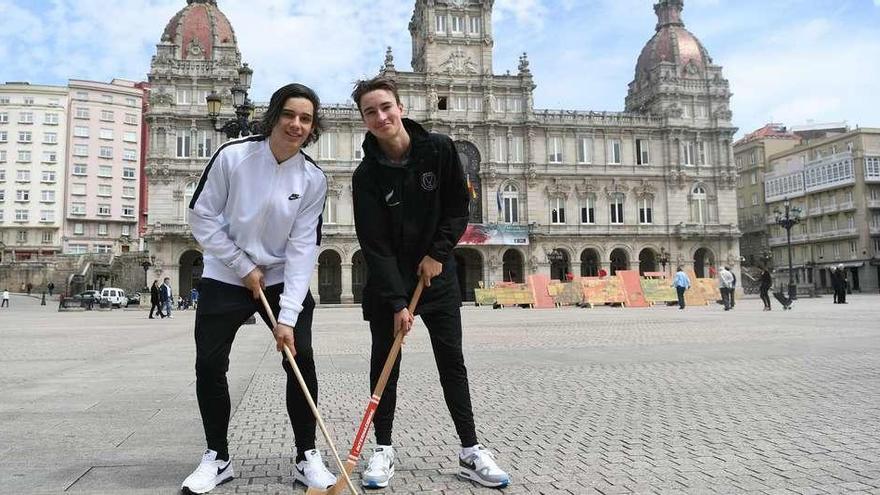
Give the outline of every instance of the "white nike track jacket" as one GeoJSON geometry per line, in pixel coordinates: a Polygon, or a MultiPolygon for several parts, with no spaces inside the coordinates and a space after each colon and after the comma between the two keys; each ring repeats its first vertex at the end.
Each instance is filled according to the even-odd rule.
{"type": "Polygon", "coordinates": [[[243,278],[257,266],[263,270],[267,287],[284,282],[284,290],[281,296],[279,322],[294,327],[302,309],[319,251],[323,211],[327,189],[326,177],[310,157],[301,152],[279,164],[272,153],[267,140],[261,135],[226,142],[216,152],[205,169],[190,203],[189,222],[194,236],[204,250],[204,277],[243,287],[243,278]]]}

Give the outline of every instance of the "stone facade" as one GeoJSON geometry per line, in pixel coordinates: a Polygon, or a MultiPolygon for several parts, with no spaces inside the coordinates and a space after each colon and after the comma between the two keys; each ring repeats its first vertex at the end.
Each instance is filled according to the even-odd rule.
{"type": "Polygon", "coordinates": [[[35,85],[23,82],[0,84],[0,261],[23,261],[61,252],[66,160],[68,87],[35,85]]]}
{"type": "Polygon", "coordinates": [[[238,69],[242,64],[235,36],[229,21],[218,8],[215,0],[188,0],[187,5],[170,20],[165,29],[151,63],[149,108],[144,118],[148,127],[146,166],[145,172],[149,188],[146,244],[153,261],[152,276],[156,278],[170,277],[177,293],[186,293],[201,273],[201,253],[187,226],[187,205],[202,172],[221,137],[207,116],[206,96],[214,91],[223,97],[223,114],[220,119],[225,120],[233,117],[230,88],[238,81],[238,69]]]}
{"type": "Polygon", "coordinates": [[[768,242],[766,219],[768,213],[764,193],[764,176],[767,170],[767,157],[792,148],[800,143],[800,138],[781,125],[770,123],[746,136],[735,143],[733,148],[736,168],[738,172],[737,189],[737,201],[739,224],[742,235],[740,242],[740,252],[746,266],[768,266],[771,255],[768,242]]]}
{"type": "Polygon", "coordinates": [[[768,212],[766,219],[773,265],[787,279],[789,265],[787,232],[775,223],[775,210],[784,211],[784,202],[789,200],[790,208],[799,208],[801,221],[791,229],[791,255],[795,284],[808,289],[830,290],[830,267],[843,264],[851,290],[875,292],[880,288],[880,129],[863,128],[825,137],[805,140],[798,146],[768,157],[769,171],[763,178],[768,212]]]}
{"type": "Polygon", "coordinates": [[[134,82],[115,79],[108,83],[78,80],[70,80],[70,122],[69,129],[65,201],[66,207],[64,227],[63,252],[69,254],[83,254],[91,252],[116,254],[138,250],[138,218],[140,187],[143,89],[138,88],[134,82]]]}
{"type": "MultiPolygon", "coordinates": [[[[522,281],[528,274],[545,273],[557,278],[623,269],[658,271],[679,264],[694,268],[700,276],[709,274],[711,265],[728,264],[738,270],[739,256],[734,164],[730,141],[736,130],[731,124],[729,85],[698,40],[685,29],[681,20],[682,0],[662,0],[654,6],[659,19],[656,32],[639,57],[624,112],[534,109],[535,82],[524,53],[514,74],[496,75],[492,63],[492,0],[417,0],[409,27],[413,44],[412,71],[398,71],[389,47],[382,72],[397,79],[408,116],[454,138],[472,190],[471,224],[520,232],[527,243],[461,246],[455,251],[464,297],[472,297],[474,286],[508,280],[522,281]]],[[[185,192],[204,167],[205,158],[175,159],[173,143],[183,132],[193,136],[209,126],[204,107],[174,105],[173,97],[179,89],[215,91],[227,95],[240,59],[233,45],[213,45],[228,49],[230,64],[203,61],[198,67],[183,58],[186,45],[166,31],[150,75],[156,107],[146,117],[151,126],[150,179],[150,245],[158,270],[177,277],[195,246],[185,224],[185,192]]],[[[365,266],[355,236],[351,207],[351,175],[361,158],[360,146],[365,131],[355,106],[333,104],[325,109],[327,131],[309,153],[318,159],[330,182],[322,251],[311,289],[324,302],[356,302],[365,277],[365,266]]],[[[203,8],[220,16],[215,2],[193,0],[171,23],[187,17],[187,9],[203,8]]],[[[182,291],[188,275],[180,276],[182,291]]]]}

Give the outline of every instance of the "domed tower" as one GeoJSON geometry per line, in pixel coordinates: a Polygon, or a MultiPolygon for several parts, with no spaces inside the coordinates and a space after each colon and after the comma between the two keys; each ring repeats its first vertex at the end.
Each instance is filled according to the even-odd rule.
{"type": "Polygon", "coordinates": [[[155,276],[169,276],[180,294],[185,294],[200,275],[201,257],[188,226],[188,204],[206,164],[225,136],[215,130],[207,112],[206,96],[213,92],[221,96],[223,112],[219,119],[224,122],[234,115],[230,88],[239,83],[239,70],[242,66],[235,33],[229,20],[218,7],[217,0],[186,0],[186,5],[172,17],[163,30],[148,76],[150,91],[149,107],[145,117],[148,128],[148,141],[145,171],[148,188],[147,246],[153,257],[155,276]]]}
{"type": "Polygon", "coordinates": [[[729,106],[730,93],[728,81],[723,78],[721,67],[714,64],[705,47],[685,26],[682,18],[683,0],[661,0],[653,6],[658,18],[655,35],[646,44],[638,58],[634,80],[630,83],[625,105],[627,111],[646,113],[666,116],[675,119],[715,119],[719,122],[729,122],[731,117],[729,106]]]}

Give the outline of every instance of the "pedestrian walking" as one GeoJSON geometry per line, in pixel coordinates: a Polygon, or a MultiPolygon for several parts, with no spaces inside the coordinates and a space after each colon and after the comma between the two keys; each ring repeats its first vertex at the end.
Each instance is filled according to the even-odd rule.
{"type": "Polygon", "coordinates": [[[198,306],[198,294],[199,296],[198,290],[194,287],[193,287],[190,292],[190,302],[193,308],[193,309],[197,310],[198,306]]]}
{"type": "MultiPolygon", "coordinates": [[[[356,233],[367,263],[369,276],[363,290],[362,309],[372,335],[370,390],[375,388],[397,332],[410,332],[414,318],[406,306],[420,278],[425,288],[415,312],[420,315],[428,330],[444,396],[460,441],[459,476],[489,487],[503,487],[509,483],[509,475],[498,467],[493,454],[477,440],[467,372],[462,351],[461,300],[453,250],[468,225],[469,193],[457,150],[449,136],[429,132],[415,121],[403,118],[404,110],[394,80],[380,76],[356,83],[352,96],[368,132],[363,143],[364,157],[354,173],[352,187],[356,233]]],[[[362,476],[362,484],[367,487],[386,487],[393,476],[396,456],[392,436],[400,363],[399,355],[374,416],[376,447],[362,476]]]]}
{"type": "Polygon", "coordinates": [[[53,295],[53,291],[55,287],[54,283],[50,282],[47,285],[47,287],[48,293],[50,297],[53,295]]]}
{"type": "Polygon", "coordinates": [[[685,309],[685,292],[692,286],[689,278],[681,266],[677,266],[677,271],[673,279],[672,286],[676,289],[679,308],[681,310],[685,309]]]}
{"type": "Polygon", "coordinates": [[[772,277],[768,268],[764,267],[762,270],[759,281],[759,285],[760,297],[764,304],[764,311],[771,311],[771,301],[769,296],[769,292],[772,286],[772,277]]]}
{"type": "Polygon", "coordinates": [[[729,292],[729,296],[730,306],[732,310],[735,306],[735,294],[738,280],[737,279],[735,272],[727,268],[731,274],[733,278],[732,286],[729,292]]]}
{"type": "Polygon", "coordinates": [[[836,272],[838,276],[838,293],[837,300],[838,304],[847,304],[846,299],[847,294],[848,290],[848,282],[847,277],[846,270],[842,264],[838,264],[836,272]]]}
{"type": "MultiPolygon", "coordinates": [[[[278,352],[286,346],[296,353],[294,360],[315,402],[318,398],[318,383],[312,349],[312,320],[315,302],[308,288],[317,260],[321,237],[322,216],[328,184],[324,173],[301,148],[318,140],[321,129],[320,102],[313,90],[300,84],[289,84],[274,92],[262,120],[262,134],[229,141],[217,150],[204,171],[189,206],[192,234],[204,250],[204,269],[200,289],[200,302],[195,319],[196,361],[196,392],[207,444],[200,466],[183,482],[183,489],[202,494],[233,477],[227,434],[231,410],[226,374],[233,340],[240,326],[257,311],[273,331],[278,352]],[[278,322],[273,328],[259,296],[262,290],[278,322]]],[[[310,487],[323,489],[337,482],[324,463],[315,443],[316,420],[288,361],[281,359],[286,375],[286,406],[295,441],[294,480],[310,487]]]]}
{"type": "Polygon", "coordinates": [[[2,293],[2,303],[0,303],[0,307],[9,307],[10,295],[9,291],[8,289],[4,289],[2,293]]]}
{"type": "Polygon", "coordinates": [[[163,283],[160,287],[160,302],[164,311],[162,318],[173,318],[171,310],[174,299],[173,298],[173,292],[170,283],[170,278],[164,277],[163,283]]]}
{"type": "Polygon", "coordinates": [[[162,312],[160,291],[158,281],[156,278],[153,282],[150,288],[150,298],[151,306],[149,314],[149,319],[154,319],[154,309],[156,312],[161,318],[164,318],[164,313],[162,312]]]}
{"type": "Polygon", "coordinates": [[[720,292],[725,311],[729,311],[731,308],[730,298],[730,293],[732,290],[734,279],[733,275],[725,265],[718,273],[719,276],[718,281],[720,292]]]}

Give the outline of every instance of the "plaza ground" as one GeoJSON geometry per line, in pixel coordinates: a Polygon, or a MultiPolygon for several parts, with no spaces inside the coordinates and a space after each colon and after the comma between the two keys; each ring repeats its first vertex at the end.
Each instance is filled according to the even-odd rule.
{"type": "MultiPolygon", "coordinates": [[[[848,305],[832,305],[830,297],[797,301],[792,311],[762,312],[759,299],[742,299],[732,313],[718,307],[609,308],[544,310],[464,308],[465,348],[479,436],[511,473],[513,484],[502,493],[618,494],[623,493],[880,493],[880,296],[853,295],[848,305]]],[[[0,493],[174,494],[205,448],[194,390],[193,311],[175,312],[173,320],[147,320],[145,311],[56,312],[57,305],[40,306],[38,299],[15,295],[10,309],[0,309],[0,493]]],[[[292,434],[283,403],[283,373],[268,330],[261,324],[242,327],[234,346],[229,376],[234,408],[229,439],[237,478],[213,493],[303,493],[292,485],[292,434]]],[[[399,456],[391,488],[374,493],[499,493],[456,478],[457,440],[443,401],[426,332],[420,321],[405,345],[394,436],[399,456]]],[[[357,308],[319,308],[314,328],[322,412],[340,451],[347,452],[368,397],[369,332],[357,308]]],[[[330,460],[319,433],[319,446],[330,460]]]]}

